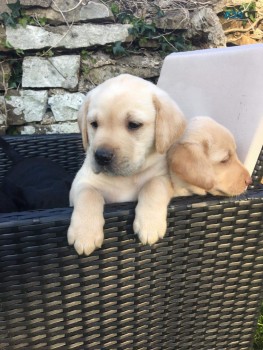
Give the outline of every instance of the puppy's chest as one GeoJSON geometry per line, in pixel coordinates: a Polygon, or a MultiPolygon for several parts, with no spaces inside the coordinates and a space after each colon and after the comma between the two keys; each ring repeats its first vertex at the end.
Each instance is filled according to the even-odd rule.
{"type": "Polygon", "coordinates": [[[163,176],[167,174],[166,165],[162,164],[161,166],[154,167],[143,172],[139,174],[129,177],[108,177],[104,179],[103,184],[100,188],[101,193],[102,193],[106,203],[120,202],[133,201],[137,201],[139,193],[145,184],[153,178],[157,176],[163,176]]]}
{"type": "Polygon", "coordinates": [[[139,193],[145,182],[141,179],[133,178],[118,177],[110,179],[112,180],[107,179],[106,183],[104,183],[100,190],[103,196],[106,203],[133,201],[137,200],[139,193]]]}
{"type": "Polygon", "coordinates": [[[109,183],[108,187],[103,189],[103,196],[105,200],[106,203],[123,202],[129,201],[133,201],[137,200],[139,191],[139,187],[133,185],[129,186],[121,186],[124,184],[121,184],[109,183]]]}

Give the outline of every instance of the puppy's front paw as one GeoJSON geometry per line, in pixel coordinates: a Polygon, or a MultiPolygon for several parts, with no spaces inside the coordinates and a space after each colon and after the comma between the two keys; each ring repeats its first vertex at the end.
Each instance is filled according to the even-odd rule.
{"type": "Polygon", "coordinates": [[[75,218],[73,212],[73,216],[71,220],[71,223],[68,230],[68,241],[69,245],[74,245],[75,249],[80,256],[82,254],[89,255],[97,248],[101,248],[103,242],[104,236],[103,230],[104,220],[99,220],[91,222],[82,218],[75,218]]]}
{"type": "Polygon", "coordinates": [[[149,244],[151,245],[155,243],[160,239],[163,238],[166,232],[167,225],[166,220],[166,213],[150,213],[153,215],[149,215],[149,213],[141,211],[137,211],[133,225],[134,232],[138,234],[140,241],[144,244],[149,244]]]}

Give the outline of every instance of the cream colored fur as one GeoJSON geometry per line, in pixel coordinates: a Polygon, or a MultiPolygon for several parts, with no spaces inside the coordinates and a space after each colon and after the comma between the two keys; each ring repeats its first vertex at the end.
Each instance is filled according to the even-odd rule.
{"type": "Polygon", "coordinates": [[[251,182],[251,179],[248,172],[238,158],[236,151],[236,146],[234,138],[230,131],[220,124],[208,117],[195,117],[189,121],[188,125],[181,139],[174,144],[168,152],[168,163],[174,188],[174,196],[181,196],[195,194],[203,195],[209,193],[216,195],[222,195],[233,196],[238,195],[245,191],[251,182]]]}
{"type": "Polygon", "coordinates": [[[95,248],[101,247],[104,237],[103,228],[104,224],[103,209],[105,203],[132,201],[138,200],[135,219],[133,227],[143,244],[152,244],[164,236],[166,229],[167,206],[172,195],[172,189],[168,173],[166,158],[166,152],[175,140],[179,139],[185,128],[185,122],[182,113],[176,104],[166,93],[153,84],[142,79],[126,74],[114,78],[110,79],[89,92],[80,110],[78,119],[84,146],[86,150],[86,158],[73,183],[70,195],[70,201],[74,208],[68,233],[68,243],[74,246],[78,254],[91,254],[95,248]],[[109,165],[101,166],[96,160],[96,153],[99,149],[112,153],[112,160],[109,165]]]}

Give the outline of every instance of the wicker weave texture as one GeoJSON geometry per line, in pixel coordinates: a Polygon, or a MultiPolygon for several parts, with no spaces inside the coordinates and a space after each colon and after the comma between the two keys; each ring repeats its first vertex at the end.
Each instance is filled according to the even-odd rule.
{"type": "MultiPolygon", "coordinates": [[[[10,137],[5,138],[22,157],[47,157],[53,160],[65,168],[70,173],[76,173],[80,167],[84,158],[82,142],[79,134],[63,134],[61,135],[40,135],[30,136],[26,135],[22,136],[10,137]]],[[[11,163],[3,152],[0,147],[0,182],[7,171],[10,167],[11,163]]]]}
{"type": "MultiPolygon", "coordinates": [[[[195,197],[174,200],[169,206],[168,219],[168,231],[166,237],[152,247],[141,245],[131,229],[134,216],[134,203],[107,206],[105,210],[105,241],[102,248],[96,251],[89,257],[78,257],[73,248],[68,246],[66,236],[71,213],[70,208],[6,214],[0,216],[0,350],[70,350],[116,350],[249,350],[252,343],[262,293],[263,275],[263,190],[258,189],[238,198],[219,199],[212,197],[203,198],[195,197]]],[[[10,141],[24,154],[51,156],[71,172],[76,172],[82,160],[82,148],[79,136],[58,136],[46,139],[25,137],[10,141]]],[[[0,174],[4,174],[9,164],[0,164],[0,174]]],[[[262,161],[257,166],[262,170],[262,161]]]]}
{"type": "Polygon", "coordinates": [[[46,211],[18,216],[15,225],[8,220],[0,225],[1,267],[0,271],[1,289],[1,349],[28,349],[36,350],[75,349],[180,350],[197,349],[210,350],[215,349],[248,350],[252,341],[262,286],[263,257],[262,198],[258,194],[248,199],[222,202],[212,199],[202,203],[182,204],[176,201],[170,205],[168,218],[169,226],[167,236],[153,247],[142,246],[132,232],[134,209],[133,204],[109,206],[106,210],[105,244],[89,257],[78,257],[72,248],[67,246],[66,232],[70,216],[70,209],[46,211]]]}

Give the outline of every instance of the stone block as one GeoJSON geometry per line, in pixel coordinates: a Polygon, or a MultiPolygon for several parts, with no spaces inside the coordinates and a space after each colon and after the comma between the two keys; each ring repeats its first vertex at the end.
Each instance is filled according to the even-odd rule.
{"type": "Polygon", "coordinates": [[[194,12],[191,18],[191,25],[189,30],[187,31],[186,36],[188,38],[198,41],[198,40],[204,44],[206,44],[206,48],[226,47],[226,38],[221,24],[218,17],[214,11],[210,8],[204,8],[194,12]]]}
{"type": "Polygon", "coordinates": [[[99,45],[103,45],[116,42],[117,41],[125,42],[131,39],[128,32],[128,28],[132,25],[120,24],[109,24],[105,25],[86,23],[87,24],[73,25],[70,30],[67,26],[47,27],[39,27],[30,25],[23,27],[19,25],[15,28],[9,27],[6,28],[6,32],[7,40],[14,49],[31,50],[38,50],[50,47],[55,48],[65,48],[70,49],[88,47],[99,45]]]}
{"type": "Polygon", "coordinates": [[[28,135],[37,134],[37,132],[36,127],[35,127],[32,125],[26,125],[21,127],[20,127],[17,129],[20,134],[24,134],[28,135]]]}
{"type": "Polygon", "coordinates": [[[23,62],[23,66],[22,85],[24,87],[36,88],[47,87],[61,87],[67,89],[73,89],[77,87],[78,83],[78,77],[80,65],[80,55],[64,55],[49,58],[33,57],[26,57],[23,62]]]}
{"type": "Polygon", "coordinates": [[[40,7],[47,8],[51,5],[52,1],[53,0],[20,0],[21,6],[26,7],[33,7],[38,6],[40,7]]]}
{"type": "Polygon", "coordinates": [[[15,92],[11,94],[6,98],[6,102],[8,113],[8,125],[19,125],[23,124],[27,122],[34,122],[41,121],[47,109],[48,93],[46,90],[41,91],[27,90],[21,90],[20,93],[15,92]]]}
{"type": "Polygon", "coordinates": [[[52,96],[48,99],[48,103],[51,108],[52,111],[55,119],[55,121],[76,121],[77,119],[77,114],[85,96],[84,94],[78,92],[76,93],[71,93],[59,94],[52,96]]]}
{"type": "Polygon", "coordinates": [[[47,130],[47,134],[56,133],[79,133],[79,127],[77,122],[68,122],[66,123],[54,124],[49,126],[50,128],[48,132],[47,130]]]}
{"type": "Polygon", "coordinates": [[[180,29],[181,30],[185,30],[189,28],[190,24],[190,15],[188,10],[183,8],[175,11],[172,10],[165,12],[165,16],[154,19],[155,24],[157,28],[168,30],[176,30],[180,29]]]}
{"type": "MultiPolygon", "coordinates": [[[[21,7],[26,7],[35,6],[44,7],[46,8],[50,6],[52,1],[53,0],[20,0],[20,3],[21,7]]],[[[0,3],[0,14],[5,12],[10,13],[11,13],[11,9],[9,8],[7,4],[13,4],[17,2],[17,0],[7,0],[9,1],[2,0],[0,3]]]]}
{"type": "Polygon", "coordinates": [[[79,133],[79,129],[78,124],[77,122],[70,122],[66,123],[57,124],[45,125],[28,125],[22,126],[17,129],[19,133],[24,134],[47,134],[68,133],[79,133]]]}
{"type": "Polygon", "coordinates": [[[75,23],[87,21],[114,21],[114,17],[111,11],[108,6],[101,2],[97,1],[93,1],[83,2],[76,7],[79,2],[78,0],[72,0],[67,2],[63,1],[57,1],[51,5],[51,7],[47,9],[35,8],[30,8],[25,11],[26,15],[41,17],[46,19],[47,23],[54,25],[66,24],[66,20],[69,24],[73,22],[75,23]],[[66,12],[71,8],[76,8],[72,11],[66,12]],[[66,11],[62,15],[61,11],[66,11]]]}
{"type": "Polygon", "coordinates": [[[8,3],[7,5],[7,3],[6,1],[1,1],[0,4],[0,14],[5,12],[7,13],[11,13],[11,9],[8,7],[8,4],[11,4],[15,3],[17,1],[15,0],[9,0],[8,3]]]}
{"type": "Polygon", "coordinates": [[[134,54],[117,59],[112,58],[108,55],[100,51],[95,54],[89,56],[84,60],[82,60],[82,71],[79,84],[79,90],[84,92],[88,91],[99,84],[108,79],[123,73],[127,73],[147,79],[153,80],[159,76],[163,59],[158,53],[134,54]]]}

